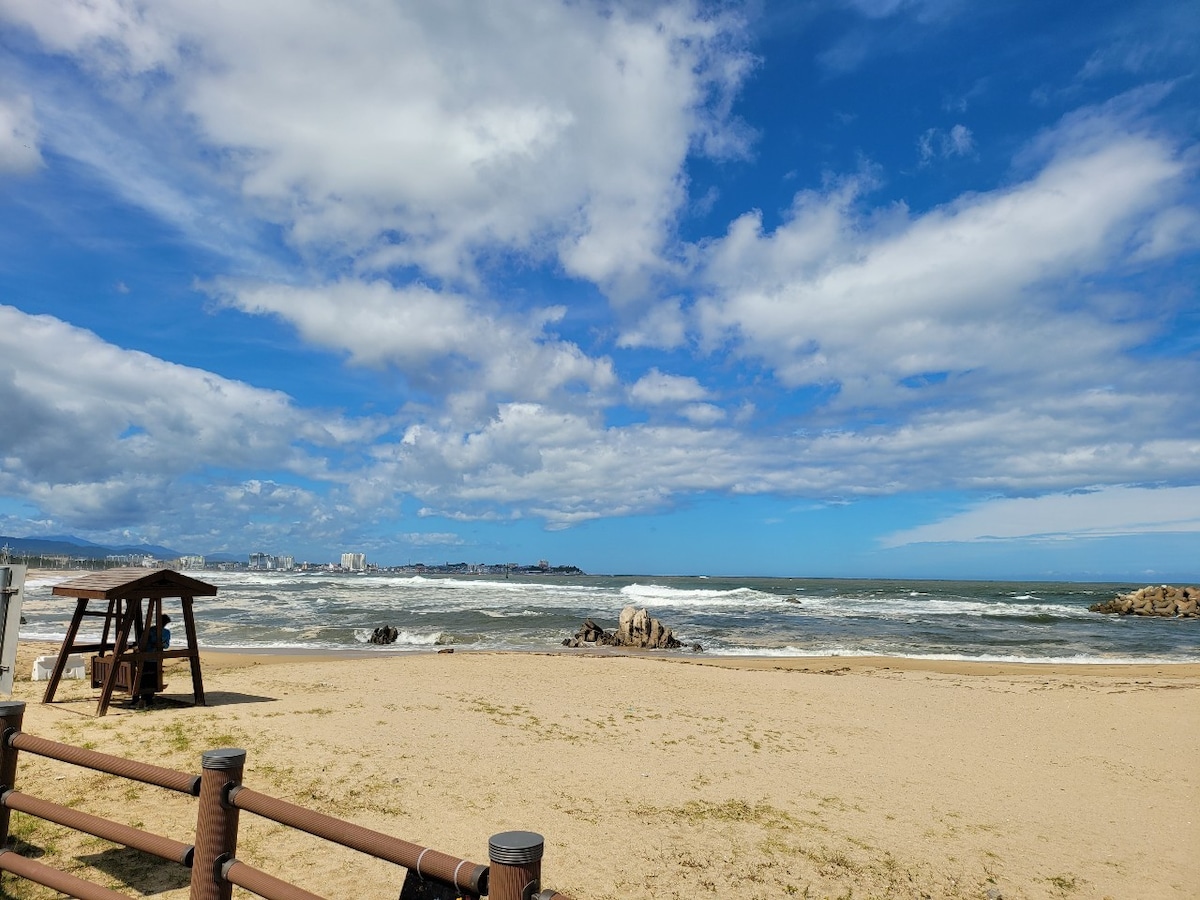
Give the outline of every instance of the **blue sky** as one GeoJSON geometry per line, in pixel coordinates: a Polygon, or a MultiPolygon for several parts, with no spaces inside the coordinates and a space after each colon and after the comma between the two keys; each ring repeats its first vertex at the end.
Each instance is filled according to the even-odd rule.
{"type": "Polygon", "coordinates": [[[1200,189],[1200,21],[1191,2],[1058,3],[903,0],[737,4],[260,0],[200,5],[182,0],[0,0],[0,533],[160,543],[193,553],[268,551],[323,562],[355,549],[377,563],[548,560],[597,572],[1149,580],[1200,579],[1200,189]]]}

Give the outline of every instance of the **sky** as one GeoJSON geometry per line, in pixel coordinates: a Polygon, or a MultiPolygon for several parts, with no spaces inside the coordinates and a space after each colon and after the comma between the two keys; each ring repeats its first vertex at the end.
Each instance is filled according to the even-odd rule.
{"type": "Polygon", "coordinates": [[[323,563],[355,550],[377,564],[547,561],[600,573],[1153,581],[1200,581],[1200,20],[1193,0],[1076,3],[1040,0],[798,0],[791,2],[272,0],[0,0],[0,534],[166,545],[189,554],[268,552],[323,563]]]}

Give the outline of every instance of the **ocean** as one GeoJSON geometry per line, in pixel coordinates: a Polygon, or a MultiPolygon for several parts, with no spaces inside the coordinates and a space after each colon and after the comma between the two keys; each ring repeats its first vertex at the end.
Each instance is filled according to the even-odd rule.
{"type": "MultiPolygon", "coordinates": [[[[375,574],[191,572],[219,589],[216,597],[195,600],[199,644],[208,649],[357,651],[385,653],[430,651],[449,647],[459,651],[556,651],[588,616],[611,631],[624,605],[644,606],[688,646],[698,642],[709,655],[779,657],[874,655],[911,658],[1021,662],[1156,663],[1200,661],[1200,620],[1118,617],[1088,612],[1088,605],[1140,586],[1120,584],[635,576],[523,577],[448,577],[375,574]],[[399,632],[397,643],[381,648],[367,642],[372,630],[389,625],[399,632]]],[[[58,578],[31,577],[26,584],[22,639],[61,641],[76,605],[73,599],[52,596],[51,585],[86,573],[66,573],[58,578]]]]}

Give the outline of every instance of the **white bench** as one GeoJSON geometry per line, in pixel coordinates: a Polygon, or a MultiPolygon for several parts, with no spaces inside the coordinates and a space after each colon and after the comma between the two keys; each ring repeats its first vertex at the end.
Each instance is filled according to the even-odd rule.
{"type": "MultiPolygon", "coordinates": [[[[55,656],[42,656],[35,659],[32,672],[32,681],[49,680],[59,657],[55,656]]],[[[86,675],[84,659],[82,655],[73,654],[68,656],[66,665],[62,677],[68,679],[84,679],[86,675]]]]}

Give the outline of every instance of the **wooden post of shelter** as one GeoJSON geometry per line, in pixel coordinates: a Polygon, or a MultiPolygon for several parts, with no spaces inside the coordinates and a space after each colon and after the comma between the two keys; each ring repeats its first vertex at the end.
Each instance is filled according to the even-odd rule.
{"type": "Polygon", "coordinates": [[[52,702],[70,656],[74,653],[93,653],[106,665],[96,715],[105,715],[122,675],[131,694],[137,692],[145,662],[155,661],[161,676],[165,659],[185,658],[189,660],[195,705],[205,705],[205,700],[193,610],[193,598],[216,596],[217,587],[168,569],[149,570],[136,568],[120,568],[92,574],[56,585],[52,594],[76,598],[77,605],[45,692],[42,703],[52,702]],[[157,628],[164,598],[180,598],[186,646],[175,650],[149,646],[152,630],[157,628]],[[79,630],[84,617],[104,617],[103,632],[99,643],[78,643],[79,630]],[[106,601],[105,610],[88,610],[90,600],[106,601]]]}

